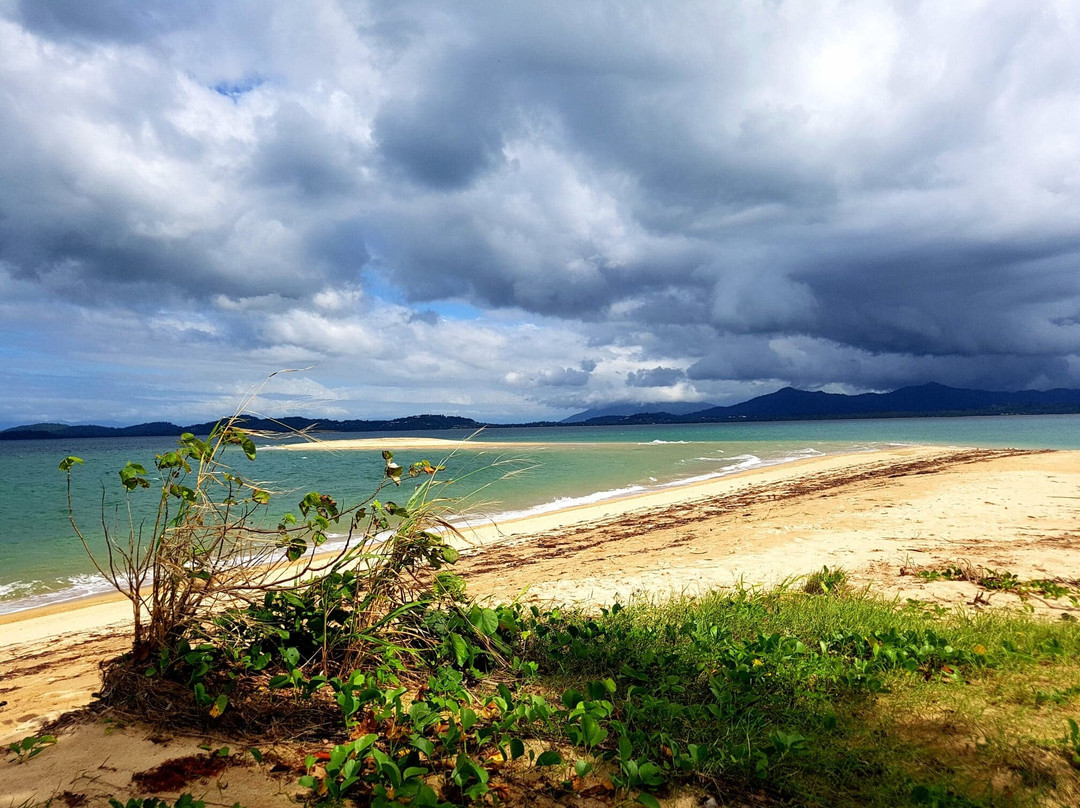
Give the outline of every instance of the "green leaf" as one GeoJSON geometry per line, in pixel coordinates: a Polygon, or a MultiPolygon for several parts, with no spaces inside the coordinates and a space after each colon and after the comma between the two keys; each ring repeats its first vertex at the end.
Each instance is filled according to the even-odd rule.
{"type": "Polygon", "coordinates": [[[128,491],[133,491],[136,487],[149,488],[149,482],[142,475],[146,475],[146,470],[141,464],[129,462],[118,472],[123,485],[128,491]]]}
{"type": "Polygon", "coordinates": [[[378,735],[374,733],[368,733],[353,742],[353,750],[355,754],[359,755],[372,746],[378,738],[378,735]]]}
{"type": "Polygon", "coordinates": [[[485,608],[481,610],[478,628],[485,634],[491,636],[497,633],[499,625],[499,621],[497,613],[493,609],[485,608]]]}
{"type": "Polygon", "coordinates": [[[186,471],[190,471],[190,467],[186,460],[187,453],[170,451],[163,454],[156,455],[155,464],[158,469],[162,470],[176,468],[182,468],[186,471]]]}
{"type": "Polygon", "coordinates": [[[511,692],[505,683],[500,682],[497,686],[498,691],[500,695],[505,701],[508,709],[512,705],[514,700],[511,692]]]}
{"type": "Polygon", "coordinates": [[[290,538],[286,554],[289,561],[296,561],[306,553],[307,549],[307,543],[302,537],[294,536],[290,538]]]}
{"type": "Polygon", "coordinates": [[[456,661],[459,666],[464,665],[468,658],[468,648],[464,639],[455,633],[451,633],[450,638],[456,661]]]}
{"type": "Polygon", "coordinates": [[[510,750],[511,759],[517,759],[524,756],[525,752],[525,747],[523,741],[517,737],[511,738],[509,746],[510,750]]]}
{"type": "Polygon", "coordinates": [[[660,802],[653,796],[644,792],[640,792],[635,800],[648,808],[660,808],[660,802]]]}
{"type": "Polygon", "coordinates": [[[663,784],[665,777],[661,768],[656,764],[650,761],[641,764],[638,772],[642,782],[646,785],[651,786],[658,786],[663,784]]]}
{"type": "Polygon", "coordinates": [[[290,670],[294,668],[298,665],[300,658],[300,653],[298,649],[290,646],[282,650],[282,655],[286,665],[290,670]]]}
{"type": "Polygon", "coordinates": [[[396,485],[400,485],[403,470],[401,466],[392,462],[388,462],[385,468],[385,476],[391,480],[396,485]]]}
{"type": "Polygon", "coordinates": [[[210,710],[210,715],[215,718],[220,716],[226,709],[228,702],[228,698],[226,694],[220,694],[214,701],[213,705],[210,710]]]}
{"type": "Polygon", "coordinates": [[[563,763],[563,760],[560,755],[556,750],[546,750],[537,757],[535,764],[535,766],[540,767],[559,765],[563,763]]]}
{"type": "Polygon", "coordinates": [[[76,464],[83,464],[84,462],[82,459],[75,456],[68,456],[61,461],[59,465],[59,470],[67,472],[76,464]]]}
{"type": "Polygon", "coordinates": [[[584,715],[581,719],[582,738],[586,746],[593,747],[602,742],[607,736],[607,730],[600,726],[596,719],[589,715],[584,715]]]}
{"type": "Polygon", "coordinates": [[[257,748],[252,747],[248,750],[251,755],[256,762],[256,763],[261,764],[263,761],[263,755],[261,751],[257,748]]]}
{"type": "Polygon", "coordinates": [[[194,490],[186,486],[175,484],[169,485],[169,491],[170,495],[191,503],[195,502],[196,498],[196,494],[194,490]]]}

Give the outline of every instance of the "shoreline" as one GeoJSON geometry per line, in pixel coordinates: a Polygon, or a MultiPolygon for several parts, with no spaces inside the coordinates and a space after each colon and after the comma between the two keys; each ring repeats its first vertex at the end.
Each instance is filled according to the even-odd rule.
{"type": "Polygon", "coordinates": [[[802,465],[802,474],[784,474],[793,464],[762,470],[697,497],[688,496],[606,514],[593,510],[586,521],[569,521],[526,541],[495,544],[462,559],[456,571],[494,601],[523,597],[529,602],[589,607],[669,596],[694,596],[733,586],[772,588],[828,568],[846,570],[853,585],[902,603],[909,599],[959,609],[1014,608],[1062,619],[1080,619],[1080,606],[1068,597],[1029,598],[1014,591],[986,591],[978,582],[983,575],[1008,574],[1022,581],[1056,581],[1080,588],[1080,532],[1075,528],[1080,511],[1080,450],[939,450],[925,448],[841,458],[821,458],[802,465]],[[960,578],[943,575],[941,570],[960,567],[969,573],[960,578]]]}
{"type": "MultiPolygon", "coordinates": [[[[886,449],[862,449],[831,453],[820,453],[807,456],[786,456],[779,459],[762,461],[752,466],[651,484],[563,497],[523,508],[487,514],[456,514],[450,517],[451,524],[464,532],[486,535],[486,531],[498,526],[515,525],[535,519],[575,513],[582,508],[615,504],[665,491],[679,491],[776,467],[784,467],[828,457],[858,456],[903,448],[924,449],[948,448],[932,446],[905,446],[886,449]]],[[[0,609],[23,600],[44,601],[0,612],[0,627],[19,621],[19,616],[44,616],[112,600],[126,601],[103,581],[101,591],[63,596],[67,590],[59,590],[0,603],[0,609]]],[[[263,448],[299,449],[313,446],[320,451],[330,451],[340,448],[346,451],[385,449],[461,448],[463,442],[449,439],[400,437],[387,439],[347,439],[310,444],[296,444],[263,448]]],[[[469,442],[468,448],[550,446],[546,443],[519,442],[469,442]]],[[[315,558],[325,558],[335,554],[336,548],[318,554],[315,558]]],[[[590,443],[565,443],[574,446],[595,445],[590,443]]],[[[5,644],[0,635],[0,648],[5,644]]]]}
{"type": "MultiPolygon", "coordinates": [[[[960,448],[929,445],[843,452],[779,461],[706,478],[660,484],[639,491],[532,513],[528,509],[505,519],[461,515],[464,523],[457,526],[461,536],[453,538],[450,543],[467,556],[494,545],[561,530],[587,523],[627,517],[642,511],[688,503],[701,499],[728,495],[742,487],[773,484],[785,479],[797,477],[802,471],[829,472],[873,461],[888,462],[894,459],[939,455],[960,448]]],[[[130,603],[118,592],[109,590],[15,610],[0,614],[0,648],[40,636],[40,631],[71,625],[66,631],[93,630],[97,625],[130,622],[130,603]],[[30,622],[40,623],[40,630],[12,628],[30,622]]],[[[317,554],[316,559],[331,557],[337,550],[317,554]]],[[[459,445],[457,441],[443,441],[448,444],[459,445]]]]}

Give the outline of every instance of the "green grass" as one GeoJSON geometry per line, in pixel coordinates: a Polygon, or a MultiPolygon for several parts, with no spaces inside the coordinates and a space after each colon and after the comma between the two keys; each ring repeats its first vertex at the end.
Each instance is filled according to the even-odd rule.
{"type": "Polygon", "coordinates": [[[794,591],[716,593],[699,599],[637,604],[597,616],[550,614],[538,618],[531,652],[546,676],[540,680],[552,690],[610,677],[616,684],[615,709],[638,756],[668,767],[668,784],[687,783],[726,799],[758,794],[778,804],[834,806],[952,805],[961,806],[1059,805],[1076,802],[1076,771],[1070,766],[1064,737],[1069,717],[1080,715],[1080,629],[1075,622],[1045,622],[1017,613],[952,614],[939,617],[861,593],[834,594],[813,597],[794,591]],[[669,761],[693,744],[701,758],[685,771],[669,761]]]}
{"type": "MultiPolygon", "coordinates": [[[[300,780],[314,803],[431,806],[535,802],[539,794],[557,804],[586,796],[595,804],[656,806],[658,799],[715,797],[720,805],[859,806],[1048,806],[1080,804],[1080,731],[1069,721],[1080,715],[1080,622],[1050,621],[1015,612],[942,613],[848,589],[837,579],[814,595],[792,585],[768,591],[740,588],[687,599],[646,601],[592,612],[474,604],[466,600],[425,599],[399,615],[397,623],[423,642],[385,647],[382,658],[345,677],[326,677],[310,633],[326,631],[325,604],[294,596],[284,611],[273,597],[248,610],[261,628],[251,636],[235,630],[235,616],[220,621],[224,634],[209,633],[169,664],[171,682],[187,681],[198,713],[223,720],[209,694],[228,688],[224,717],[261,699],[279,721],[290,711],[317,704],[340,712],[339,734],[318,758],[308,743],[307,774],[300,780]]],[[[144,687],[159,687],[162,673],[137,672],[144,687]]],[[[327,597],[338,598],[333,579],[322,583],[327,597]]]]}

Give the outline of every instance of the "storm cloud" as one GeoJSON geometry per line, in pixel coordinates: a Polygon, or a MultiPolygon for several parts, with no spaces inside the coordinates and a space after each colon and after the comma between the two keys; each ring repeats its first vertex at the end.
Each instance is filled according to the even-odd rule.
{"type": "Polygon", "coordinates": [[[1002,389],[1080,385],[1080,13],[1074,4],[841,2],[627,3],[236,2],[231,4],[53,0],[0,0],[0,421],[0,425],[35,420],[123,421],[217,416],[263,376],[282,367],[315,366],[300,376],[280,377],[260,401],[265,411],[373,418],[433,411],[497,419],[562,417],[574,409],[620,400],[731,402],[787,385],[856,392],[930,381],[1002,389]]]}

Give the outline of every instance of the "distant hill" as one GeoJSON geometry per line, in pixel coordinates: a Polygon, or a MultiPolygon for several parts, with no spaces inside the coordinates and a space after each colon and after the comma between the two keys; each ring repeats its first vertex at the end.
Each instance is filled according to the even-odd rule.
{"type": "Polygon", "coordinates": [[[850,417],[893,417],[939,415],[988,415],[1080,412],[1080,390],[1060,389],[1045,391],[1032,390],[1013,392],[990,391],[956,388],[934,383],[902,388],[888,393],[849,395],[802,391],[790,387],[729,407],[718,407],[693,414],[703,421],[751,418],[756,419],[796,419],[850,417]]]}
{"type": "Polygon", "coordinates": [[[111,427],[95,425],[71,425],[46,423],[14,427],[0,432],[0,440],[68,438],[127,437],[178,435],[185,431],[191,431],[168,422],[151,422],[134,426],[120,427],[111,427]]]}
{"type": "MultiPolygon", "coordinates": [[[[273,420],[242,416],[237,422],[244,428],[261,431],[275,431],[300,430],[314,428],[320,431],[345,432],[382,432],[457,429],[477,429],[484,425],[469,418],[438,415],[419,415],[387,420],[338,420],[289,417],[273,420]]],[[[0,432],[0,440],[165,436],[175,437],[184,432],[206,435],[217,422],[209,421],[182,427],[168,422],[154,422],[125,427],[111,427],[92,425],[38,424],[14,427],[0,432]]]]}
{"type": "Polygon", "coordinates": [[[586,422],[597,418],[627,416],[632,416],[644,413],[664,413],[675,416],[684,415],[715,407],[715,405],[704,402],[670,402],[654,403],[628,402],[593,408],[576,414],[562,420],[560,424],[577,424],[586,422]]]}
{"type": "Polygon", "coordinates": [[[607,416],[589,419],[583,423],[591,425],[658,423],[709,423],[739,421],[803,420],[845,418],[862,418],[1080,413],[1080,390],[1066,389],[1008,392],[962,389],[929,382],[923,385],[906,387],[891,392],[850,395],[798,390],[790,387],[731,406],[718,406],[679,416],[665,413],[640,413],[619,417],[607,416]]]}

